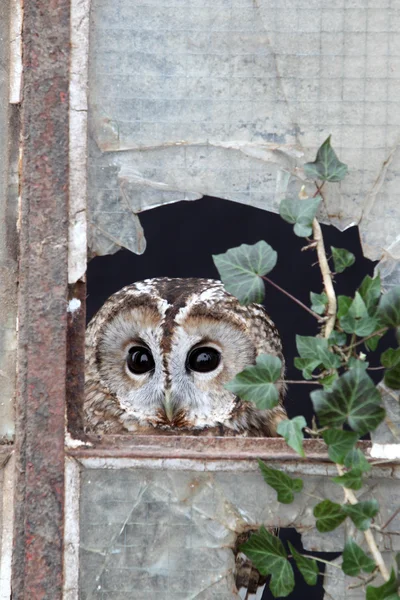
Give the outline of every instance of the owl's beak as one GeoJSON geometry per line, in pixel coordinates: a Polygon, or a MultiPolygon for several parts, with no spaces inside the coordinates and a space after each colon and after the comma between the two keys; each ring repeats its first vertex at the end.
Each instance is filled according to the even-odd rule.
{"type": "Polygon", "coordinates": [[[175,407],[173,401],[170,390],[166,390],[164,396],[163,404],[165,412],[166,415],[168,420],[172,423],[175,411],[175,407]]]}

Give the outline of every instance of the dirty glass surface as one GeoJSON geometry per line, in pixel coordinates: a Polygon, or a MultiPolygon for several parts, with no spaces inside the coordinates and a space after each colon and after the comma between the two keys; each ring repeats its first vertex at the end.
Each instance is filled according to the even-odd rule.
{"type": "MultiPolygon", "coordinates": [[[[303,534],[302,540],[306,549],[324,551],[341,551],[346,534],[359,535],[349,522],[331,533],[322,535],[309,527],[315,523],[311,512],[319,497],[342,501],[342,491],[326,476],[336,474],[323,465],[278,465],[287,471],[304,477],[305,491],[291,505],[277,503],[275,492],[265,484],[255,464],[232,462],[228,465],[198,462],[185,468],[184,461],[148,461],[131,469],[84,469],[82,474],[80,518],[80,600],[133,600],[151,597],[160,600],[199,599],[232,600],[240,598],[235,586],[233,548],[238,534],[261,524],[278,527],[294,527],[303,534]]],[[[373,479],[369,479],[363,499],[373,495],[381,504],[381,520],[386,521],[400,503],[399,471],[395,469],[383,479],[378,468],[373,479]]],[[[399,536],[389,534],[400,529],[400,519],[398,515],[387,528],[388,534],[377,538],[382,550],[400,550],[399,536]]],[[[364,599],[362,590],[347,596],[343,585],[337,593],[331,586],[329,599],[364,599]]]]}
{"type": "Polygon", "coordinates": [[[120,245],[141,253],[146,244],[137,213],[160,204],[210,195],[276,211],[280,200],[303,175],[301,167],[305,160],[313,160],[316,150],[329,134],[340,158],[351,166],[349,176],[339,185],[328,184],[320,219],[343,228],[359,223],[365,256],[378,261],[385,251],[385,266],[389,283],[400,276],[391,260],[400,258],[398,184],[400,160],[399,146],[400,118],[397,104],[400,88],[400,3],[387,0],[328,1],[276,0],[144,0],[92,0],[89,75],[89,122],[90,148],[89,171],[90,246],[98,254],[114,252],[120,245]]]}
{"type": "Polygon", "coordinates": [[[9,106],[9,11],[8,2],[1,2],[0,7],[0,141],[0,206],[0,441],[12,438],[14,428],[13,421],[13,400],[15,384],[16,362],[16,235],[16,210],[17,192],[10,170],[9,155],[10,143],[10,121],[11,113],[9,106]]]}

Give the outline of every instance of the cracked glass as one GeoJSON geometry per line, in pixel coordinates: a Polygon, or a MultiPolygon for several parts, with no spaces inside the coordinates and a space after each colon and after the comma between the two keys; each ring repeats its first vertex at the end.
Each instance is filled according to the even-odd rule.
{"type": "Polygon", "coordinates": [[[276,212],[282,196],[298,186],[303,177],[302,163],[314,159],[317,148],[329,134],[341,160],[349,164],[350,174],[340,185],[328,183],[320,219],[342,229],[358,223],[365,255],[373,260],[383,259],[383,271],[388,285],[399,278],[397,259],[400,255],[398,187],[400,122],[397,101],[400,85],[400,7],[396,2],[360,0],[350,6],[342,0],[333,2],[287,1],[283,7],[280,1],[224,0],[118,0],[114,3],[92,0],[89,72],[89,126],[90,148],[89,168],[90,246],[97,255],[115,252],[121,245],[139,254],[145,250],[145,237],[138,216],[140,212],[165,203],[197,199],[205,195],[228,199],[276,212]]]}
{"type": "MultiPolygon", "coordinates": [[[[325,552],[342,551],[346,535],[354,535],[362,544],[362,533],[355,531],[349,519],[334,532],[321,534],[314,529],[313,507],[324,497],[341,502],[343,493],[328,477],[336,473],[334,468],[321,465],[278,465],[291,474],[304,477],[304,493],[297,495],[293,504],[285,505],[277,502],[275,491],[265,484],[256,464],[232,462],[228,465],[198,462],[196,466],[185,465],[185,461],[169,461],[168,467],[156,459],[146,465],[138,463],[134,468],[118,468],[118,460],[104,468],[85,469],[82,474],[80,516],[81,523],[80,552],[80,600],[141,600],[150,595],[160,600],[191,599],[233,600],[242,597],[235,584],[235,556],[233,551],[238,535],[263,524],[267,527],[295,527],[301,534],[305,549],[325,552]]],[[[389,473],[376,469],[374,479],[368,479],[362,498],[375,497],[381,505],[380,520],[386,522],[400,502],[399,469],[393,468],[389,473]]],[[[383,551],[398,551],[400,547],[397,532],[400,526],[400,515],[396,516],[386,529],[386,535],[378,535],[377,540],[383,551]]],[[[343,583],[339,592],[332,589],[332,577],[337,574],[328,571],[326,598],[352,600],[364,598],[363,589],[347,592],[343,583]]]]}

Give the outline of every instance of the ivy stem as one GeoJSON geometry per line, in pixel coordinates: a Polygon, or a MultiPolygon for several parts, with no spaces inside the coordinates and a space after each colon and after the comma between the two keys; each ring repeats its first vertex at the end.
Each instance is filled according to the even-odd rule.
{"type": "Polygon", "coordinates": [[[265,276],[261,276],[261,278],[265,281],[270,284],[284,294],[300,306],[315,318],[319,321],[321,321],[321,316],[316,313],[313,311],[298,299],[267,277],[265,276]]]}
{"type": "Polygon", "coordinates": [[[400,512],[400,506],[392,515],[387,521],[380,529],[381,531],[385,529],[392,521],[400,512]]]}
{"type": "Polygon", "coordinates": [[[385,327],[367,336],[355,343],[348,346],[347,349],[351,349],[358,346],[362,344],[366,341],[378,335],[385,333],[390,328],[386,327],[385,327]]]}
{"type": "MultiPolygon", "coordinates": [[[[332,281],[332,277],[325,251],[321,228],[316,218],[313,219],[313,235],[314,239],[317,243],[317,249],[318,259],[323,281],[325,292],[328,298],[327,312],[326,313],[328,318],[323,331],[324,338],[328,338],[334,327],[336,319],[337,303],[336,296],[332,281]]],[[[389,572],[383,560],[382,555],[378,548],[371,529],[367,529],[364,533],[365,538],[370,551],[381,574],[385,581],[389,581],[390,577],[389,572]]],[[[345,498],[350,504],[354,505],[359,502],[352,489],[343,488],[345,498]]],[[[344,470],[342,465],[336,464],[337,470],[340,476],[344,475],[344,470]]],[[[349,350],[368,339],[368,337],[355,344],[351,344],[347,349],[349,350]]],[[[375,332],[371,337],[380,332],[375,332]]],[[[388,330],[387,326],[384,331],[388,330]]]]}
{"type": "Polygon", "coordinates": [[[320,225],[316,218],[313,219],[313,240],[317,243],[316,247],[319,265],[323,281],[324,288],[328,299],[326,314],[327,318],[323,329],[325,338],[328,338],[334,328],[336,318],[337,306],[337,302],[332,280],[332,276],[326,255],[322,232],[320,225]]]}
{"type": "MultiPolygon", "coordinates": [[[[372,532],[370,528],[363,532],[367,543],[367,544],[375,562],[378,567],[381,574],[385,581],[389,581],[390,577],[389,572],[383,560],[381,553],[378,548],[372,532]]],[[[352,505],[356,505],[358,501],[353,491],[347,488],[343,488],[346,500],[352,505]]],[[[344,475],[344,470],[341,465],[336,465],[339,475],[344,475]]]]}
{"type": "Polygon", "coordinates": [[[339,569],[341,569],[341,565],[338,564],[327,560],[323,559],[310,555],[301,554],[301,556],[326,564],[330,566],[333,566],[339,569]]]}
{"type": "Polygon", "coordinates": [[[279,380],[275,383],[297,384],[314,385],[323,385],[317,381],[295,380],[279,380]]]}

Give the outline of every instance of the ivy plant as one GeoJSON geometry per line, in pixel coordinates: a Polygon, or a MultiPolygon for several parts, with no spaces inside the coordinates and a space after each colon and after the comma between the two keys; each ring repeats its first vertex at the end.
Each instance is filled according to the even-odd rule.
{"type": "MultiPolygon", "coordinates": [[[[400,329],[400,286],[383,295],[379,273],[374,277],[366,276],[352,296],[336,296],[333,279],[354,265],[355,256],[346,249],[331,247],[330,256],[326,256],[321,229],[316,216],[323,199],[325,182],[338,183],[347,175],[348,167],[337,158],[329,136],[318,150],[315,161],[304,165],[305,176],[315,183],[315,194],[307,198],[303,188],[298,197],[283,198],[279,211],[282,218],[293,225],[294,234],[305,239],[305,249],[316,250],[322,281],[321,289],[310,292],[310,306],[305,305],[267,277],[277,263],[277,253],[267,242],[261,241],[252,246],[243,244],[213,258],[225,287],[244,304],[263,301],[266,283],[274,285],[315,317],[317,324],[316,336],[296,336],[297,356],[294,364],[304,378],[298,381],[314,387],[310,394],[316,417],[313,427],[308,433],[325,445],[329,459],[336,465],[337,475],[331,479],[343,490],[343,503],[325,499],[315,504],[313,511],[317,530],[330,533],[348,519],[365,536],[366,548],[361,548],[352,538],[348,538],[343,550],[341,568],[346,575],[361,579],[368,600],[400,600],[398,569],[389,570],[383,560],[374,537],[379,506],[375,499],[359,500],[355,493],[361,490],[372,466],[357,444],[361,436],[375,430],[385,417],[380,393],[369,375],[368,353],[376,348],[379,341],[388,331],[400,329]],[[384,581],[384,585],[374,585],[374,579],[380,574],[384,581]]],[[[274,597],[284,597],[290,594],[295,585],[293,571],[289,559],[291,555],[307,584],[316,585],[319,560],[303,555],[289,544],[289,553],[280,540],[262,527],[241,548],[262,575],[271,575],[270,588],[274,597]]],[[[227,384],[228,389],[261,409],[271,408],[279,402],[275,384],[280,380],[281,364],[277,357],[264,354],[227,384]]],[[[302,493],[303,481],[259,461],[259,468],[266,483],[276,491],[278,501],[285,504],[293,502],[296,495],[302,493]]],[[[303,415],[279,423],[278,432],[301,457],[307,456],[303,443],[306,423],[303,415]]],[[[400,389],[400,346],[384,351],[379,359],[384,385],[395,390],[400,389]]]]}

